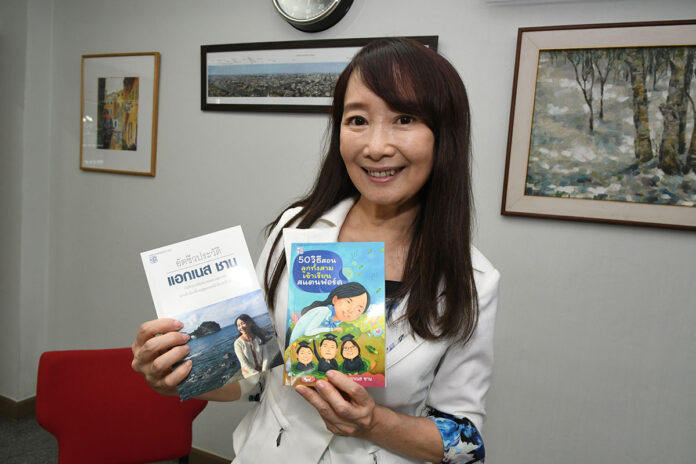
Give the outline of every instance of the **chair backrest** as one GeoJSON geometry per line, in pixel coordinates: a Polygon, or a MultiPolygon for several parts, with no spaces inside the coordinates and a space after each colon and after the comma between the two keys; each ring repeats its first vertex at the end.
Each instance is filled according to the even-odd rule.
{"type": "Polygon", "coordinates": [[[38,423],[57,438],[60,464],[78,464],[82,463],[119,464],[142,463],[174,459],[188,455],[191,449],[193,420],[205,407],[207,402],[194,399],[182,402],[176,397],[162,396],[150,388],[140,374],[131,369],[132,351],[128,348],[98,350],[49,351],[42,354],[39,364],[36,401],[36,416],[38,423]]]}

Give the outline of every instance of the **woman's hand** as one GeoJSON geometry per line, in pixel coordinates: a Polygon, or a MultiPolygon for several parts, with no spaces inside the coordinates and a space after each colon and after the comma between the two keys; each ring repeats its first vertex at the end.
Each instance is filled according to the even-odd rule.
{"type": "Polygon", "coordinates": [[[315,389],[305,386],[297,386],[296,391],[315,407],[324,421],[328,430],[336,435],[351,436],[368,440],[403,456],[422,461],[441,462],[444,453],[443,440],[435,423],[426,417],[416,417],[398,413],[386,407],[376,404],[366,389],[356,383],[349,377],[335,370],[326,372],[328,381],[318,381],[315,389]]]}
{"type": "Polygon", "coordinates": [[[156,391],[162,394],[173,396],[177,395],[176,385],[182,381],[188,374],[192,365],[191,361],[187,361],[173,370],[172,365],[181,360],[189,353],[189,348],[185,343],[191,338],[188,334],[177,332],[184,326],[181,322],[171,319],[162,318],[146,322],[141,325],[136,338],[132,346],[133,355],[132,368],[143,375],[148,384],[156,391]]]}
{"type": "Polygon", "coordinates": [[[326,373],[328,381],[320,380],[316,383],[316,390],[306,386],[297,386],[296,391],[315,407],[324,421],[328,430],[336,435],[357,437],[369,439],[370,433],[375,425],[377,416],[376,412],[379,408],[365,388],[353,381],[350,377],[335,370],[331,370],[326,373]]]}

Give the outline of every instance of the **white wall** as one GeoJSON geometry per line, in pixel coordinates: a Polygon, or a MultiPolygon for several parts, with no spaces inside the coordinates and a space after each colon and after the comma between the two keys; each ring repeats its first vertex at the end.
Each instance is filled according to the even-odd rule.
{"type": "MultiPolygon", "coordinates": [[[[0,314],[0,394],[18,399],[32,396],[36,354],[45,349],[87,348],[129,346],[140,323],[155,316],[137,253],[143,250],[235,224],[242,224],[254,256],[262,244],[260,228],[307,187],[314,175],[326,121],[318,115],[201,112],[199,108],[199,45],[204,44],[397,35],[440,35],[440,51],[454,63],[468,87],[473,111],[478,245],[504,274],[496,338],[497,363],[484,436],[490,463],[579,463],[594,459],[614,463],[653,462],[688,463],[696,430],[696,350],[693,278],[696,241],[690,232],[622,226],[503,217],[499,216],[517,28],[528,26],[696,18],[696,3],[691,0],[578,2],[493,6],[482,0],[443,0],[427,3],[432,13],[422,13],[423,2],[398,0],[357,1],[339,25],[312,36],[292,29],[272,10],[271,1],[97,0],[16,0],[2,5],[2,55],[16,66],[0,68],[0,96],[14,103],[0,112],[3,149],[0,189],[1,225],[0,314]],[[157,177],[149,178],[79,171],[80,56],[84,54],[158,50],[162,54],[157,177]],[[36,129],[48,138],[35,139],[36,129]]],[[[232,456],[231,433],[246,405],[210,405],[195,424],[194,446],[225,456],[232,456]]]]}
{"type": "Polygon", "coordinates": [[[18,274],[20,268],[21,214],[22,139],[24,108],[24,70],[27,29],[27,11],[26,2],[18,0],[0,3],[0,61],[5,64],[0,67],[0,99],[3,103],[0,115],[0,227],[0,325],[2,332],[0,339],[0,364],[3,374],[0,378],[0,392],[6,396],[17,399],[19,395],[19,329],[20,281],[18,274]]]}

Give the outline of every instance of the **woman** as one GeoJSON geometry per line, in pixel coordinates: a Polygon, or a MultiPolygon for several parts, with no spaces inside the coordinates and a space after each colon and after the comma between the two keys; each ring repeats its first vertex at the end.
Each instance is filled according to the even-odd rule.
{"type": "MultiPolygon", "coordinates": [[[[454,461],[471,462],[483,460],[483,445],[478,432],[484,418],[484,398],[489,386],[492,362],[492,338],[499,273],[470,243],[472,206],[470,178],[469,110],[465,89],[456,71],[445,59],[418,43],[405,39],[383,39],[365,46],[337,80],[333,102],[330,144],[313,189],[307,197],[294,204],[271,224],[271,233],[257,265],[280,340],[284,340],[288,281],[284,246],[289,243],[327,241],[383,241],[385,245],[385,272],[392,304],[386,334],[386,388],[368,391],[334,369],[312,389],[304,386],[281,387],[282,369],[271,370],[261,402],[246,416],[234,433],[235,462],[276,462],[288,456],[287,451],[294,443],[304,443],[298,462],[317,463],[454,461]]],[[[176,321],[163,320],[144,323],[134,344],[134,365],[159,392],[173,394],[175,386],[191,368],[186,364],[172,371],[166,368],[185,355],[186,347],[168,349],[185,341],[176,321]]],[[[205,399],[232,400],[245,395],[250,383],[240,381],[205,395],[205,399]]]]}
{"type": "Polygon", "coordinates": [[[333,289],[325,299],[314,302],[301,310],[301,316],[295,326],[289,339],[289,344],[301,336],[313,336],[325,332],[335,331],[342,332],[340,322],[351,322],[355,320],[366,311],[370,303],[369,294],[362,284],[355,282],[348,282],[333,289]]]}
{"type": "Polygon", "coordinates": [[[362,374],[368,370],[361,356],[361,352],[360,347],[352,334],[348,334],[340,338],[343,342],[340,350],[343,361],[340,366],[341,371],[347,374],[362,374]]]}
{"type": "Polygon", "coordinates": [[[267,369],[268,367],[269,358],[266,344],[269,338],[258,326],[252,318],[246,314],[242,314],[236,319],[236,323],[240,336],[235,340],[234,347],[235,353],[240,363],[243,376],[248,377],[267,369]]]}

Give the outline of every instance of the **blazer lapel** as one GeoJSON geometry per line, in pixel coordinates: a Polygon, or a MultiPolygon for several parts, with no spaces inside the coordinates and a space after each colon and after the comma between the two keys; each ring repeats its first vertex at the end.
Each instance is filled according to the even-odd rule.
{"type": "Polygon", "coordinates": [[[385,344],[386,356],[386,367],[388,368],[394,365],[400,361],[424,342],[425,340],[420,337],[416,334],[411,332],[408,322],[400,319],[405,309],[406,300],[400,302],[393,312],[391,318],[391,322],[387,323],[385,344]]]}

